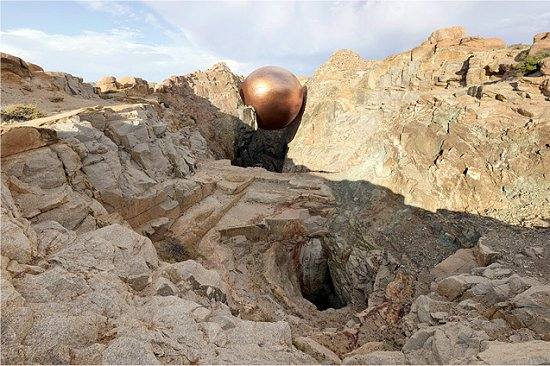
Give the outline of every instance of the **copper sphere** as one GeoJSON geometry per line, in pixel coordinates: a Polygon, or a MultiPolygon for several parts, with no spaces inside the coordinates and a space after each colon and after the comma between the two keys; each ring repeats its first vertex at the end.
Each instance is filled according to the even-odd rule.
{"type": "Polygon", "coordinates": [[[240,94],[245,104],[254,107],[259,128],[269,130],[277,130],[285,127],[295,120],[301,109],[304,97],[304,90],[298,79],[290,72],[284,68],[273,66],[266,66],[255,70],[245,79],[241,86],[240,94]]]}

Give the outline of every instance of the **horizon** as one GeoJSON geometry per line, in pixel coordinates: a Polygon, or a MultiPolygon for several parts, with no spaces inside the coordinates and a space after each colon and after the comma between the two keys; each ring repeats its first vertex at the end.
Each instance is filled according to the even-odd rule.
{"type": "Polygon", "coordinates": [[[309,76],[335,52],[341,49],[349,49],[369,60],[379,60],[415,47],[425,40],[434,30],[457,25],[465,27],[469,36],[502,38],[508,45],[519,43],[530,44],[534,35],[550,29],[550,11],[544,2],[380,2],[376,1],[356,2],[210,2],[95,1],[56,1],[50,2],[28,1],[2,1],[1,51],[8,53],[41,66],[46,70],[67,72],[92,83],[107,75],[118,77],[126,75],[136,76],[152,82],[159,82],[172,75],[179,75],[206,69],[219,62],[225,62],[233,72],[245,75],[263,65],[276,65],[284,67],[298,75],[309,76]]]}

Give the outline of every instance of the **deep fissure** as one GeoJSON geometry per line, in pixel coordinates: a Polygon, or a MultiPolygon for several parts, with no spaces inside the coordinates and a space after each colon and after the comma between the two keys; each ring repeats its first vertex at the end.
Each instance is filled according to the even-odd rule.
{"type": "Polygon", "coordinates": [[[330,270],[327,265],[323,283],[320,289],[310,294],[306,293],[302,290],[302,294],[304,298],[312,303],[316,306],[318,310],[323,311],[331,308],[334,309],[339,309],[348,305],[343,301],[341,300],[336,291],[332,277],[330,273],[330,270]]]}

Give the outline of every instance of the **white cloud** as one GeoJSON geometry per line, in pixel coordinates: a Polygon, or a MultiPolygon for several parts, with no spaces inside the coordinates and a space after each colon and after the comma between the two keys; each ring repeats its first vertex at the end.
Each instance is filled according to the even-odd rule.
{"type": "Polygon", "coordinates": [[[142,4],[94,0],[82,2],[85,7],[101,14],[103,28],[107,19],[133,27],[113,29],[109,31],[85,31],[70,35],[26,28],[6,30],[2,32],[2,49],[49,69],[63,70],[93,80],[107,74],[140,76],[152,81],[159,81],[172,74],[181,74],[208,67],[224,58],[234,71],[246,73],[257,67],[268,64],[283,66],[299,74],[310,74],[336,50],[344,48],[352,49],[369,59],[378,59],[416,46],[435,29],[455,25],[464,25],[471,35],[504,38],[508,43],[529,42],[534,33],[550,30],[550,12],[543,2],[474,2],[462,1],[446,2],[392,1],[347,2],[255,2],[178,2],[146,1],[142,4]]]}
{"type": "Polygon", "coordinates": [[[112,1],[98,0],[84,0],[79,2],[85,6],[93,10],[105,12],[113,15],[120,16],[133,16],[135,15],[131,7],[123,2],[112,1]]]}
{"type": "Polygon", "coordinates": [[[344,48],[353,49],[368,58],[377,59],[414,47],[436,29],[456,25],[464,25],[470,34],[491,37],[501,37],[511,43],[530,41],[534,33],[548,30],[550,12],[544,3],[513,2],[471,2],[465,1],[443,2],[400,1],[336,2],[258,2],[254,1],[240,2],[182,2],[144,1],[161,17],[179,28],[199,46],[213,50],[218,54],[256,66],[267,63],[275,63],[302,71],[310,72],[336,50],[344,48]]]}
{"type": "MultiPolygon", "coordinates": [[[[151,81],[159,81],[173,74],[184,74],[195,70],[207,68],[223,59],[212,53],[176,43],[168,45],[154,45],[138,42],[139,32],[126,29],[117,29],[106,32],[95,32],[87,31],[77,35],[50,34],[42,31],[31,29],[15,29],[1,32],[2,40],[2,50],[42,66],[48,70],[56,70],[68,72],[77,76],[83,76],[89,81],[94,81],[105,75],[113,75],[117,76],[128,75],[139,76],[151,81]]],[[[241,69],[243,65],[232,60],[225,60],[232,69],[237,70],[241,69]]]]}

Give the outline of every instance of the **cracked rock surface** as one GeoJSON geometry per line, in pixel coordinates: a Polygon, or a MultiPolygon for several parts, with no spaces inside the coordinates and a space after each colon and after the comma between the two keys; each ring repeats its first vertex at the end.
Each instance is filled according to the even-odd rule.
{"type": "Polygon", "coordinates": [[[337,53],[307,81],[308,102],[296,130],[269,135],[253,134],[253,111],[242,105],[238,93],[241,78],[221,63],[206,71],[170,78],[152,88],[139,78],[103,78],[99,90],[68,74],[51,74],[14,56],[2,54],[2,101],[38,100],[48,117],[1,126],[1,364],[550,364],[550,303],[548,157],[548,75],[543,70],[528,77],[513,77],[506,71],[519,52],[543,48],[545,36],[537,35],[534,47],[507,47],[501,40],[470,37],[457,27],[436,31],[420,47],[382,61],[366,61],[348,50],[337,53]],[[53,103],[47,97],[55,94],[66,99],[53,103]]]}

